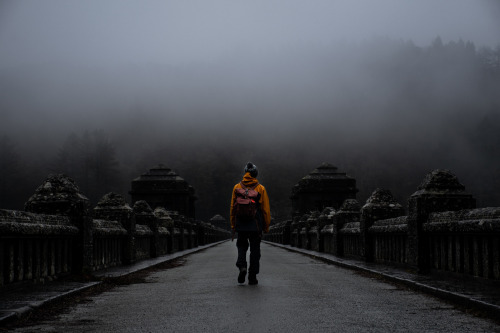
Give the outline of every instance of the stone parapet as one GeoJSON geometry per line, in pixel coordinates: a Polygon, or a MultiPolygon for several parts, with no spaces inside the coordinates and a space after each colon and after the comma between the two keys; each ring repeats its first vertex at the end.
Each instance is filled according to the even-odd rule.
{"type": "MultiPolygon", "coordinates": [[[[345,200],[341,208],[326,219],[323,211],[319,216],[303,215],[296,215],[290,223],[290,230],[285,231],[291,236],[291,245],[304,248],[304,236],[307,229],[310,237],[317,234],[316,227],[323,226],[319,233],[323,239],[323,251],[339,256],[352,257],[361,257],[377,263],[402,266],[409,271],[417,271],[421,273],[432,272],[476,277],[500,281],[500,207],[475,208],[475,199],[469,194],[465,192],[465,188],[452,173],[446,170],[434,170],[426,176],[417,190],[408,200],[408,215],[404,214],[403,206],[396,202],[388,190],[376,189],[359,212],[359,205],[354,199],[345,200]]],[[[279,222],[275,228],[271,227],[273,234],[271,240],[282,240],[282,236],[275,234],[283,231],[279,222]]]]}
{"type": "Polygon", "coordinates": [[[32,213],[7,210],[0,210],[0,286],[29,281],[43,282],[61,274],[66,274],[74,270],[73,266],[73,245],[79,236],[79,229],[72,224],[70,218],[66,216],[49,215],[46,221],[45,215],[32,213]]]}
{"type": "Polygon", "coordinates": [[[49,215],[38,214],[20,211],[4,210],[0,209],[0,234],[3,236],[29,236],[42,235],[49,236],[53,235],[60,236],[65,236],[78,235],[79,229],[71,223],[71,219],[67,216],[49,215]]]}
{"type": "Polygon", "coordinates": [[[71,272],[88,274],[101,269],[131,263],[135,261],[165,254],[179,249],[179,244],[186,248],[196,247],[201,243],[206,244],[230,238],[229,232],[205,223],[189,219],[175,212],[159,207],[153,211],[146,201],[138,200],[132,209],[121,195],[113,193],[106,194],[92,211],[89,207],[89,202],[72,179],[64,175],[50,175],[25,203],[26,211],[0,210],[0,288],[6,287],[23,282],[43,282],[71,272]]]}

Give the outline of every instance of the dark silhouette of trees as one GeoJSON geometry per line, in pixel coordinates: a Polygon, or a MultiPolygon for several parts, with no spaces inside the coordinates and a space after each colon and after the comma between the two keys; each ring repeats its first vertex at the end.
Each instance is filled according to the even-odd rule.
{"type": "Polygon", "coordinates": [[[86,131],[80,136],[74,133],[70,134],[65,141],[59,151],[52,166],[53,171],[67,174],[75,180],[82,191],[86,195],[90,198],[92,202],[96,202],[104,194],[110,191],[120,188],[121,179],[114,146],[103,131],[96,131],[90,132],[86,131]]]}
{"type": "Polygon", "coordinates": [[[19,183],[22,177],[21,161],[15,146],[7,136],[0,137],[0,203],[5,207],[10,207],[17,206],[16,202],[19,198],[20,190],[19,183]]]}

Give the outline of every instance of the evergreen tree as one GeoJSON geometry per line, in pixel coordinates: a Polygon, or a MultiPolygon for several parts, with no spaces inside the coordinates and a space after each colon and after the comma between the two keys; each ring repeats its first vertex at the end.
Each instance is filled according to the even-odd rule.
{"type": "Polygon", "coordinates": [[[80,137],[74,133],[70,134],[60,149],[52,167],[53,171],[67,174],[75,180],[83,193],[93,202],[97,202],[101,196],[110,191],[116,191],[120,186],[120,179],[117,162],[115,148],[103,131],[95,131],[91,133],[86,130],[80,137]]]}

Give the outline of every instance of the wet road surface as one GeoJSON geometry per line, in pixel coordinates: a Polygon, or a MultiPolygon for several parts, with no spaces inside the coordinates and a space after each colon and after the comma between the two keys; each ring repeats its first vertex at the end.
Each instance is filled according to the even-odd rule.
{"type": "Polygon", "coordinates": [[[15,332],[229,332],[500,332],[500,327],[493,322],[467,314],[431,297],[403,289],[305,256],[268,245],[262,244],[261,272],[258,286],[238,285],[237,278],[235,242],[227,242],[220,245],[186,257],[182,266],[152,273],[146,277],[145,282],[121,286],[93,297],[87,302],[77,305],[54,321],[40,323],[34,326],[19,328],[15,332]]]}

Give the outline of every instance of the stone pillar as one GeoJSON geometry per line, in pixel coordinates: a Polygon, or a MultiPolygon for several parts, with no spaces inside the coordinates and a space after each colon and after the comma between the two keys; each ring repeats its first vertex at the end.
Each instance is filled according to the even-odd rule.
{"type": "Polygon", "coordinates": [[[164,165],[160,164],[152,168],[147,172],[132,181],[130,194],[131,196],[132,204],[139,200],[146,200],[153,209],[157,207],[163,207],[169,210],[176,211],[188,218],[195,218],[195,201],[197,200],[194,188],[190,185],[174,171],[164,165]]]}
{"type": "Polygon", "coordinates": [[[426,236],[423,232],[423,224],[427,222],[429,214],[433,212],[453,211],[465,209],[473,209],[476,205],[475,199],[469,194],[465,193],[465,187],[459,182],[457,177],[448,170],[441,170],[437,169],[426,175],[422,183],[418,188],[416,192],[412,194],[408,201],[409,214],[408,221],[408,257],[409,265],[420,272],[426,272],[429,267],[429,262],[428,240],[426,236]]]}
{"type": "Polygon", "coordinates": [[[102,197],[102,198],[94,209],[94,215],[96,219],[100,219],[118,221],[127,232],[127,235],[123,249],[123,264],[130,264],[135,262],[135,237],[134,237],[136,226],[135,214],[131,208],[121,195],[110,192],[102,197]]]}
{"type": "Polygon", "coordinates": [[[307,226],[305,233],[305,237],[307,241],[307,249],[313,250],[315,251],[319,251],[319,232],[318,228],[320,213],[319,211],[315,211],[313,212],[312,212],[307,221],[307,226]]]}
{"type": "Polygon", "coordinates": [[[51,174],[29,199],[25,204],[25,211],[41,214],[69,216],[72,224],[79,229],[78,239],[73,244],[73,250],[72,271],[76,273],[92,271],[93,261],[93,223],[91,215],[89,200],[82,194],[74,181],[66,175],[58,174],[51,174]]]}
{"type": "Polygon", "coordinates": [[[292,222],[291,221],[290,236],[290,245],[292,246],[299,247],[300,232],[299,227],[300,216],[294,216],[292,222]]]}
{"type": "Polygon", "coordinates": [[[392,218],[404,215],[404,210],[402,206],[395,201],[390,191],[383,189],[376,189],[368,199],[366,203],[361,210],[360,230],[361,234],[361,254],[365,259],[367,261],[373,261],[373,247],[372,240],[369,234],[369,228],[373,225],[375,221],[379,220],[392,218]]]}
{"type": "Polygon", "coordinates": [[[190,219],[191,229],[190,231],[191,235],[191,244],[192,248],[194,248],[198,247],[198,237],[197,233],[199,221],[190,219]]]}
{"type": "Polygon", "coordinates": [[[159,238],[159,223],[152,210],[148,203],[144,200],[140,200],[134,203],[133,209],[135,216],[137,224],[142,225],[146,225],[150,228],[153,233],[153,238],[151,242],[151,250],[150,248],[151,257],[157,257],[159,252],[160,243],[159,238]]]}
{"type": "Polygon", "coordinates": [[[299,222],[297,227],[298,231],[298,243],[297,247],[305,249],[309,249],[308,236],[308,232],[309,228],[308,221],[310,214],[304,214],[301,218],[299,222]]]}
{"type": "Polygon", "coordinates": [[[284,222],[282,240],[282,244],[285,245],[291,245],[291,230],[292,220],[288,220],[284,222]]]}
{"type": "Polygon", "coordinates": [[[184,245],[185,249],[190,249],[193,247],[192,234],[192,223],[183,216],[182,223],[184,231],[184,245]]]}
{"type": "Polygon", "coordinates": [[[340,231],[346,223],[355,222],[359,222],[361,215],[361,209],[359,203],[356,199],[346,199],[343,203],[339,210],[335,213],[332,218],[333,226],[333,235],[332,254],[339,256],[343,256],[343,240],[340,235],[340,231]]]}
{"type": "Polygon", "coordinates": [[[219,228],[229,231],[231,231],[230,222],[225,219],[225,218],[218,214],[214,216],[207,222],[219,228]]]}
{"type": "Polygon", "coordinates": [[[321,213],[317,221],[317,227],[318,247],[318,251],[321,252],[325,252],[325,248],[324,243],[325,239],[324,235],[322,231],[325,226],[331,222],[331,218],[335,212],[336,211],[332,208],[330,207],[326,207],[321,213]]]}
{"type": "Polygon", "coordinates": [[[174,223],[172,219],[166,209],[162,207],[158,207],[154,209],[154,214],[157,219],[158,219],[159,227],[162,227],[167,229],[169,234],[168,235],[167,253],[172,253],[178,250],[176,242],[174,242],[174,223]]]}
{"type": "Polygon", "coordinates": [[[191,230],[191,226],[190,222],[186,221],[184,216],[182,216],[182,220],[183,238],[183,242],[184,250],[192,248],[191,247],[191,243],[190,239],[191,235],[190,228],[191,230]]]}
{"type": "Polygon", "coordinates": [[[200,222],[197,226],[197,231],[198,245],[201,246],[206,245],[206,236],[205,232],[206,228],[206,224],[204,222],[200,222]]]}
{"type": "Polygon", "coordinates": [[[300,180],[297,184],[292,187],[292,194],[290,199],[292,200],[292,210],[294,213],[294,217],[297,215],[301,216],[315,210],[320,211],[327,207],[339,208],[345,199],[355,199],[358,191],[356,187],[356,180],[350,177],[345,173],[338,170],[338,168],[328,163],[323,163],[300,180]]]}
{"type": "Polygon", "coordinates": [[[174,226],[173,230],[174,236],[174,247],[176,247],[176,251],[181,251],[185,249],[184,240],[184,230],[182,220],[182,218],[177,211],[168,211],[168,215],[169,214],[173,221],[174,226]]]}

